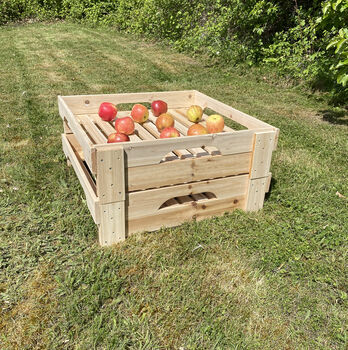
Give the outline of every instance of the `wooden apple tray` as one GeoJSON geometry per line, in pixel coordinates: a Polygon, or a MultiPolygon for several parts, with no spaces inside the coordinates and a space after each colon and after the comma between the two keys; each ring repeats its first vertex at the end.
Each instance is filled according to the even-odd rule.
{"type": "MultiPolygon", "coordinates": [[[[272,153],[276,146],[279,130],[261,121],[197,91],[174,91],[166,92],[132,93],[100,95],[58,96],[59,112],[64,122],[64,132],[62,136],[63,150],[79,179],[85,193],[88,207],[95,222],[99,228],[99,240],[101,245],[110,245],[123,240],[132,233],[142,231],[154,231],[163,226],[168,227],[175,226],[189,220],[197,220],[231,211],[236,208],[252,211],[262,209],[265,194],[268,190],[271,177],[270,168],[272,153]],[[182,136],[178,138],[159,139],[159,134],[154,124],[156,119],[151,113],[148,121],[141,125],[137,124],[130,142],[107,144],[107,136],[115,131],[112,123],[102,121],[97,114],[99,106],[102,102],[111,102],[119,106],[118,117],[129,115],[130,111],[122,111],[122,104],[149,103],[158,98],[168,103],[169,112],[175,117],[175,126],[182,136]],[[192,124],[185,116],[188,107],[195,104],[211,110],[243,126],[244,130],[237,131],[226,126],[222,133],[197,136],[186,136],[188,127],[192,124]]],[[[207,117],[204,114],[202,125],[207,117]]]]}

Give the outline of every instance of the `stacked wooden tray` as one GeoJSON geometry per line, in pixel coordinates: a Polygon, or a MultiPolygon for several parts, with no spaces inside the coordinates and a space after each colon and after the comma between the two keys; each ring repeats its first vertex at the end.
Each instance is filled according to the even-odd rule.
{"type": "Polygon", "coordinates": [[[274,127],[199,92],[189,91],[155,92],[100,95],[58,96],[59,112],[64,122],[64,132],[62,138],[64,152],[75,171],[85,192],[88,207],[95,222],[99,228],[99,240],[101,245],[109,245],[123,240],[131,233],[142,231],[154,231],[163,226],[167,227],[179,225],[185,221],[219,215],[237,208],[252,211],[262,208],[265,194],[268,190],[271,177],[270,168],[272,153],[276,146],[279,130],[274,127]],[[130,142],[111,144],[107,144],[107,136],[115,131],[113,125],[100,119],[97,113],[101,102],[111,102],[118,105],[119,111],[117,117],[130,115],[130,111],[122,111],[122,104],[149,103],[159,99],[164,100],[175,119],[175,126],[182,136],[178,138],[160,139],[155,124],[156,118],[150,113],[149,120],[142,125],[138,124],[130,142]],[[192,105],[198,105],[211,110],[243,126],[245,130],[236,131],[226,126],[222,133],[197,136],[186,136],[187,130],[192,123],[186,119],[186,110],[192,105]]]}

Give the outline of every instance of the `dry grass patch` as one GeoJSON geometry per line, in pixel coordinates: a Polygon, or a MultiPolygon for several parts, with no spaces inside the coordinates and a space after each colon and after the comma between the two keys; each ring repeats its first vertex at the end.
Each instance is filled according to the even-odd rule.
{"type": "Polygon", "coordinates": [[[26,147],[30,144],[30,140],[28,139],[24,139],[19,141],[5,142],[0,142],[1,148],[4,150],[10,150],[13,148],[17,148],[26,147]]]}
{"type": "Polygon", "coordinates": [[[60,76],[62,75],[58,74],[54,71],[48,71],[45,73],[49,81],[54,82],[62,82],[67,80],[65,76],[60,76]]]}
{"type": "Polygon", "coordinates": [[[39,267],[28,280],[23,287],[23,298],[14,308],[4,313],[0,321],[1,349],[49,349],[51,327],[54,321],[58,301],[57,300],[54,292],[56,287],[56,284],[52,276],[49,266],[45,265],[39,267]]]}

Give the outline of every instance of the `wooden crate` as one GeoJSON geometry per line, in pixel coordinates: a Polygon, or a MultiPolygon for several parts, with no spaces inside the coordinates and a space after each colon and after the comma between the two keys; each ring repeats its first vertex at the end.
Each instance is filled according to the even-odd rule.
{"type": "Polygon", "coordinates": [[[99,240],[101,245],[109,245],[121,241],[134,232],[156,230],[163,226],[170,227],[194,219],[198,220],[240,208],[249,211],[262,209],[265,194],[268,190],[271,178],[270,167],[272,152],[276,146],[279,130],[261,121],[197,91],[184,91],[135,93],[100,95],[58,96],[59,112],[64,122],[64,132],[62,136],[63,149],[78,177],[85,193],[88,207],[95,222],[99,228],[99,240]],[[175,126],[183,136],[179,138],[159,139],[159,134],[154,124],[155,118],[151,113],[148,121],[141,125],[136,123],[136,130],[129,143],[106,144],[107,136],[115,131],[112,123],[102,121],[97,114],[100,103],[111,102],[119,106],[118,117],[129,115],[130,111],[122,111],[122,104],[149,103],[157,99],[166,100],[170,113],[175,117],[175,126]],[[187,108],[194,104],[209,109],[245,127],[245,130],[236,131],[226,126],[223,133],[186,137],[187,128],[192,124],[185,116],[187,108]]]}

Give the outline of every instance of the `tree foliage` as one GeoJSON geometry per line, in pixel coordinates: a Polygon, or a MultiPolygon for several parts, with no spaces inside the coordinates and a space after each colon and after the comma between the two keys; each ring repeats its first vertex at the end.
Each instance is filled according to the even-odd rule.
{"type": "Polygon", "coordinates": [[[342,92],[348,84],[348,0],[287,0],[283,1],[269,0],[120,0],[3,0],[0,5],[0,24],[28,18],[48,19],[53,18],[61,18],[98,25],[111,25],[122,31],[130,32],[164,40],[178,49],[198,53],[205,53],[223,62],[275,65],[284,76],[302,81],[306,81],[342,92]]]}

